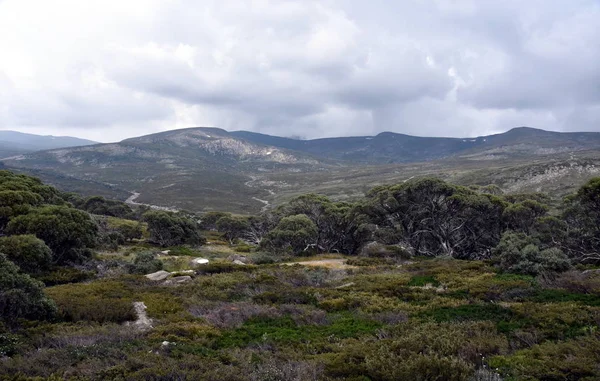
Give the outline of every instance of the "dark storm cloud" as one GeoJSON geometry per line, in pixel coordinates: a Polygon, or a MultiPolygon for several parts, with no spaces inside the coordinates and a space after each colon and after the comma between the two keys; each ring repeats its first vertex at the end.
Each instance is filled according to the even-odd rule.
{"type": "Polygon", "coordinates": [[[52,5],[36,0],[0,0],[0,48],[6,54],[0,64],[0,129],[27,127],[37,132],[60,133],[65,131],[105,141],[178,127],[209,125],[232,129],[246,129],[281,135],[310,137],[373,134],[386,130],[422,135],[476,136],[524,125],[557,130],[596,130],[600,106],[600,2],[589,0],[483,2],[474,0],[396,1],[373,0],[281,1],[192,1],[133,0],[124,4],[115,0],[80,2],[61,0],[52,5]],[[40,29],[16,21],[25,16],[40,29]]]}

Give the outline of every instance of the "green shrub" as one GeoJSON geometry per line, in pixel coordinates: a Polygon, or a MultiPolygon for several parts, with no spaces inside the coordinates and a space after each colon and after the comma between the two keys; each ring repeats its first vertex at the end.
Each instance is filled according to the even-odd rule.
{"type": "Polygon", "coordinates": [[[29,275],[21,273],[16,265],[8,260],[3,254],[0,254],[0,319],[7,323],[11,324],[16,323],[19,319],[42,320],[50,318],[56,313],[56,307],[52,301],[45,296],[43,288],[43,284],[36,280],[32,279],[29,275]]]}
{"type": "Polygon", "coordinates": [[[156,254],[152,252],[146,251],[137,254],[132,264],[128,265],[128,272],[131,274],[148,274],[156,272],[163,269],[163,262],[159,259],[158,259],[156,254]]]}
{"type": "Polygon", "coordinates": [[[600,338],[598,334],[593,334],[562,342],[546,342],[528,349],[518,351],[510,355],[492,357],[489,362],[491,367],[500,369],[501,373],[510,379],[543,380],[599,380],[600,376],[600,338]]]}
{"type": "Polygon", "coordinates": [[[119,323],[136,319],[136,315],[133,307],[133,300],[130,288],[124,283],[112,281],[101,281],[88,284],[71,284],[56,286],[47,289],[47,293],[55,302],[58,308],[58,314],[61,319],[65,321],[75,322],[80,321],[93,321],[101,323],[108,322],[114,322],[119,323]]]}
{"type": "Polygon", "coordinates": [[[270,264],[272,264],[276,262],[276,260],[273,255],[266,253],[261,253],[263,252],[259,253],[256,253],[256,254],[252,256],[252,262],[257,265],[270,264]]]}
{"type": "Polygon", "coordinates": [[[248,245],[242,244],[235,246],[234,249],[236,252],[245,253],[249,253],[252,251],[252,247],[248,245]]]}
{"type": "Polygon", "coordinates": [[[534,239],[522,233],[514,233],[510,232],[504,234],[500,242],[493,252],[496,257],[500,267],[503,271],[511,273],[534,276],[546,271],[557,272],[561,272],[566,271],[571,268],[570,262],[566,255],[558,248],[551,248],[540,251],[534,239]]]}
{"type": "Polygon", "coordinates": [[[418,276],[413,276],[408,284],[408,286],[413,287],[423,287],[427,285],[430,285],[436,287],[440,285],[440,283],[434,276],[420,275],[416,275],[418,276]]]}
{"type": "Polygon", "coordinates": [[[56,267],[51,271],[40,276],[36,278],[43,282],[47,286],[51,286],[70,283],[76,283],[86,281],[94,278],[95,275],[96,274],[90,271],[86,271],[71,267],[56,267]]]}
{"type": "Polygon", "coordinates": [[[509,331],[521,326],[524,323],[519,320],[519,316],[510,309],[501,306],[496,304],[469,304],[456,307],[443,307],[422,313],[421,316],[434,318],[433,319],[438,322],[465,321],[491,321],[496,322],[500,331],[509,331]]]}
{"type": "Polygon", "coordinates": [[[31,274],[36,274],[48,269],[52,260],[52,251],[44,242],[33,235],[18,235],[14,236],[0,237],[0,253],[4,253],[9,259],[20,267],[22,271],[31,274]]]}
{"type": "Polygon", "coordinates": [[[242,272],[250,272],[255,270],[257,266],[247,265],[239,265],[231,263],[221,262],[211,262],[198,267],[197,272],[199,274],[217,274],[221,273],[242,272]]]}
{"type": "Polygon", "coordinates": [[[397,259],[406,260],[410,259],[412,255],[411,251],[404,247],[400,245],[386,245],[376,242],[371,242],[363,247],[361,251],[361,256],[371,257],[378,258],[393,258],[397,259]]]}
{"type": "Polygon", "coordinates": [[[0,333],[0,358],[7,356],[12,356],[17,352],[17,348],[20,342],[19,336],[9,333],[0,333]]]}
{"type": "Polygon", "coordinates": [[[413,353],[406,355],[402,353],[395,353],[387,345],[383,345],[374,353],[366,357],[365,360],[367,371],[372,378],[384,381],[409,380],[422,381],[434,380],[455,381],[465,381],[474,372],[474,365],[454,356],[442,356],[435,354],[427,354],[413,353]]]}

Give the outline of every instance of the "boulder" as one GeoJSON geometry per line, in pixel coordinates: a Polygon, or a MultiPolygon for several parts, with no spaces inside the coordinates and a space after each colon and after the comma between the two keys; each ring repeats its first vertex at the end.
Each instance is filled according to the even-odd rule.
{"type": "Polygon", "coordinates": [[[192,277],[190,276],[178,276],[169,279],[164,282],[165,286],[166,285],[183,284],[192,280],[192,277]]]}
{"type": "Polygon", "coordinates": [[[246,264],[248,263],[248,259],[246,256],[237,254],[232,254],[234,255],[230,255],[227,259],[232,262],[235,263],[237,262],[235,261],[243,262],[241,263],[246,264]]]}
{"type": "Polygon", "coordinates": [[[246,263],[245,263],[240,260],[236,260],[238,259],[235,260],[231,263],[238,265],[246,265],[246,263]]]}
{"type": "Polygon", "coordinates": [[[165,279],[171,275],[171,273],[163,270],[160,270],[160,271],[153,273],[145,275],[146,277],[147,278],[154,281],[160,281],[165,279]]]}

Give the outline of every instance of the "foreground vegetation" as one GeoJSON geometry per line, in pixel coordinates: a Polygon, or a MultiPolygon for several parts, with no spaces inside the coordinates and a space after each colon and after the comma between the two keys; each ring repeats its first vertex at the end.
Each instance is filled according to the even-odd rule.
{"type": "Polygon", "coordinates": [[[260,216],[244,217],[214,212],[200,216],[133,209],[124,204],[99,198],[82,199],[73,194],[62,194],[32,178],[0,171],[0,260],[0,379],[5,380],[529,380],[600,380],[600,274],[597,253],[600,180],[593,180],[564,202],[539,195],[503,195],[497,188],[465,188],[430,179],[374,189],[358,204],[336,203],[320,196],[307,195],[260,216]],[[152,280],[144,275],[167,270],[166,278],[152,280]],[[143,321],[142,302],[150,321],[143,321]]]}

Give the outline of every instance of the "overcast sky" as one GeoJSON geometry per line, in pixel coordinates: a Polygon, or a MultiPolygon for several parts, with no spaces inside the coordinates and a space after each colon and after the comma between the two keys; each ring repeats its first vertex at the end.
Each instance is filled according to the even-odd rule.
{"type": "Polygon", "coordinates": [[[479,136],[523,125],[558,131],[600,131],[600,0],[327,0],[323,1],[163,0],[0,0],[0,128],[35,133],[78,136],[106,142],[170,129],[194,126],[215,126],[230,130],[243,129],[277,135],[309,138],[329,136],[368,135],[389,131],[428,136],[479,136]]]}

